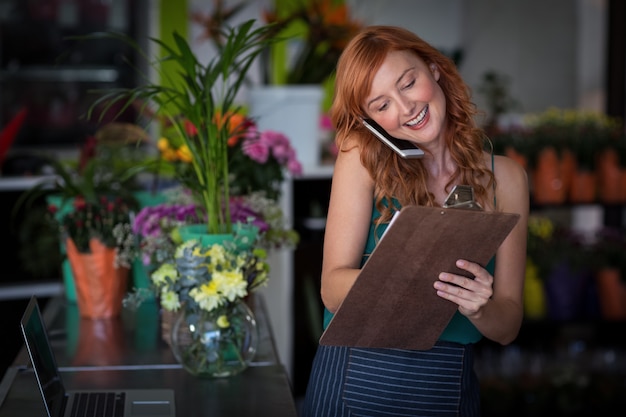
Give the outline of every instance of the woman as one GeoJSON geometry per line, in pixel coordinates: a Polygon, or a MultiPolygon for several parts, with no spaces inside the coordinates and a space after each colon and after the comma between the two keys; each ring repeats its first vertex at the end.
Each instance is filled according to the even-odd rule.
{"type": "Polygon", "coordinates": [[[337,131],[336,141],[340,151],[335,164],[324,243],[321,290],[326,326],[355,281],[362,265],[395,211],[406,205],[441,206],[454,184],[466,184],[473,187],[477,201],[485,210],[520,213],[520,220],[502,244],[487,269],[461,258],[456,265],[474,275],[474,280],[443,271],[433,281],[433,289],[440,297],[459,305],[455,315],[433,348],[426,351],[391,349],[361,349],[345,347],[318,346],[304,405],[304,415],[312,417],[341,416],[480,416],[479,387],[473,369],[472,344],[484,337],[504,345],[512,342],[517,336],[523,317],[522,297],[526,255],[526,239],[529,199],[526,172],[511,159],[486,152],[484,132],[474,123],[475,110],[469,91],[452,61],[411,32],[397,27],[374,26],[365,29],[349,43],[338,62],[335,96],[330,115],[337,131]],[[421,159],[401,159],[362,126],[361,118],[371,118],[393,136],[413,142],[426,153],[421,159]]]}

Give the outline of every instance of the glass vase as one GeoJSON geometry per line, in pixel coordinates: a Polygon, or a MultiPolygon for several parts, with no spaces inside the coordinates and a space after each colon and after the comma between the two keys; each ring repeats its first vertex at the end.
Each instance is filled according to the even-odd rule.
{"type": "Polygon", "coordinates": [[[210,312],[205,311],[197,312],[186,310],[177,319],[172,327],[171,346],[174,355],[178,361],[189,372],[197,377],[216,378],[227,377],[241,373],[246,369],[255,356],[259,340],[257,323],[253,313],[244,301],[240,300],[218,308],[210,312]]]}

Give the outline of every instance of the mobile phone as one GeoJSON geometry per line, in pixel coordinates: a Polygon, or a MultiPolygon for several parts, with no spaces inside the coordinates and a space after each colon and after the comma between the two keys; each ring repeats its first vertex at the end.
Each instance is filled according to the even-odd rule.
{"type": "Polygon", "coordinates": [[[421,158],[424,154],[423,150],[422,150],[413,143],[407,140],[399,139],[392,136],[373,120],[367,118],[363,118],[362,121],[365,127],[366,127],[378,138],[400,156],[407,159],[412,158],[421,158]]]}

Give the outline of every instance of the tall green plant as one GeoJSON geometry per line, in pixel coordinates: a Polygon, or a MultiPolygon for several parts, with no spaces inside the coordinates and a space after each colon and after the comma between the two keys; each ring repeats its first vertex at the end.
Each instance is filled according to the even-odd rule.
{"type": "Polygon", "coordinates": [[[231,233],[229,199],[227,142],[230,135],[230,119],[238,109],[235,98],[246,78],[246,74],[257,57],[274,39],[272,25],[254,26],[255,20],[250,20],[236,27],[223,30],[224,42],[217,45],[218,52],[206,65],[200,62],[185,39],[177,33],[173,33],[174,44],[170,46],[158,38],[149,38],[165,52],[165,57],[151,59],[133,39],[123,34],[109,32],[92,36],[99,37],[112,37],[131,45],[166,82],[158,83],[147,79],[146,83],[137,87],[109,90],[93,104],[92,110],[103,105],[105,110],[103,114],[116,103],[123,102],[121,113],[128,107],[138,102],[145,106],[154,104],[156,113],[165,117],[183,139],[193,158],[191,162],[195,178],[180,178],[196,195],[206,210],[208,216],[207,229],[209,233],[231,233]],[[162,71],[162,63],[168,63],[177,70],[177,79],[162,71]]]}

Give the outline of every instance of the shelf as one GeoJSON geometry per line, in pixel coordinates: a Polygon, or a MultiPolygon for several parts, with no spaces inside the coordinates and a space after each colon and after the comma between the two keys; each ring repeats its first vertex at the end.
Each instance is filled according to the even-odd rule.
{"type": "Polygon", "coordinates": [[[39,184],[56,178],[56,176],[52,175],[46,176],[18,177],[0,177],[0,191],[23,191],[28,190],[35,186],[39,184]]]}
{"type": "Polygon", "coordinates": [[[81,82],[112,83],[117,82],[120,77],[120,71],[111,67],[82,68],[56,67],[42,66],[38,67],[23,67],[16,70],[6,70],[0,71],[0,81],[12,81],[16,80],[32,82],[81,82]]]}

